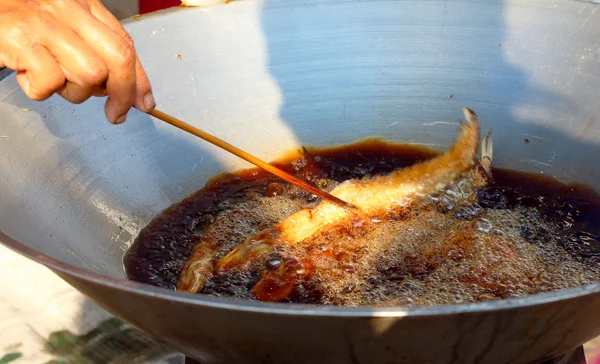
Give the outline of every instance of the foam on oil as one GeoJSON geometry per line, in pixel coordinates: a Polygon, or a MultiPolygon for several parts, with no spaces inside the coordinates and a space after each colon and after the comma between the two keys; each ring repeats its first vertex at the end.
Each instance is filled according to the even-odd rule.
{"type": "MultiPolygon", "coordinates": [[[[580,186],[567,186],[539,176],[501,170],[494,171],[495,183],[479,190],[468,176],[438,193],[422,197],[415,206],[383,220],[374,220],[345,232],[324,234],[304,244],[280,248],[261,261],[254,262],[248,269],[227,271],[212,278],[200,293],[254,300],[251,290],[262,272],[277,268],[286,259],[292,259],[311,267],[311,274],[296,286],[288,301],[306,303],[353,306],[376,305],[435,305],[519,297],[592,283],[600,280],[600,239],[600,198],[590,189],[580,186]]],[[[222,177],[159,216],[144,229],[126,256],[127,273],[131,279],[170,288],[175,286],[181,269],[196,244],[202,240],[210,240],[219,247],[215,259],[222,257],[247,238],[276,223],[303,207],[312,207],[318,202],[314,197],[259,171],[246,172],[222,177]]],[[[280,163],[280,167],[329,191],[343,180],[387,173],[433,156],[433,152],[419,148],[367,142],[332,150],[312,151],[299,158],[280,163]]]]}

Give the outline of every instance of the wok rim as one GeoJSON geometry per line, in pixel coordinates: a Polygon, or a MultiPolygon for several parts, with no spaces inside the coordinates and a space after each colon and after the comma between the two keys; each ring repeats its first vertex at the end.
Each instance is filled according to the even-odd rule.
{"type": "MultiPolygon", "coordinates": [[[[377,318],[424,317],[505,311],[553,303],[588,296],[595,293],[600,293],[600,282],[572,288],[536,294],[523,297],[480,302],[430,306],[353,307],[316,305],[265,302],[213,297],[200,294],[190,294],[125,279],[116,279],[57,260],[22,243],[0,231],[0,244],[48,268],[55,273],[60,273],[107,288],[119,290],[145,297],[196,306],[200,306],[241,312],[296,316],[314,316],[344,318],[377,318]]],[[[135,16],[121,21],[123,25],[170,12],[181,11],[186,7],[174,7],[139,16],[135,16]]],[[[0,83],[15,71],[5,68],[0,68],[0,83]]],[[[585,2],[597,3],[587,0],[579,0],[585,2]]]]}

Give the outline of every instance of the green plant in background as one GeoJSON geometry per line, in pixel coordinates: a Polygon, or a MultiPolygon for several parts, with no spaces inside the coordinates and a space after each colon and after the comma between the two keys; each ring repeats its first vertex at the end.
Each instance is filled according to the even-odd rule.
{"type": "Polygon", "coordinates": [[[0,359],[0,364],[5,364],[10,363],[20,358],[22,355],[22,354],[17,352],[15,353],[10,353],[5,355],[1,358],[0,359]]]}
{"type": "Polygon", "coordinates": [[[97,327],[86,334],[78,336],[68,331],[58,331],[51,334],[45,345],[46,350],[56,358],[46,364],[97,364],[120,363],[131,363],[140,362],[166,353],[168,350],[145,337],[117,318],[112,318],[103,322],[97,327]]]}

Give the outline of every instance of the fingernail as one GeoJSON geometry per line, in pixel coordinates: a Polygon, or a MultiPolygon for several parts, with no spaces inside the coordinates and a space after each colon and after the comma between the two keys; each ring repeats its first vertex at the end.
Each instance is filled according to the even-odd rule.
{"type": "Polygon", "coordinates": [[[144,103],[145,108],[149,111],[155,108],[156,104],[152,92],[148,92],[144,97],[143,101],[144,103]]]}
{"type": "Polygon", "coordinates": [[[126,121],[127,115],[127,113],[122,115],[116,119],[115,124],[121,124],[126,121]]]}

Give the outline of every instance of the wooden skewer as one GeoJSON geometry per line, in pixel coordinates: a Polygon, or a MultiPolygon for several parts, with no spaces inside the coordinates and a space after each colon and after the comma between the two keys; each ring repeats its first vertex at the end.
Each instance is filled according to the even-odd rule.
{"type": "Polygon", "coordinates": [[[356,209],[356,206],[346,202],[330,194],[320,190],[303,181],[296,178],[280,169],[229,144],[224,141],[201,130],[176,118],[156,109],[152,109],[148,114],[187,132],[203,139],[263,169],[302,189],[331,202],[339,205],[343,207],[356,209]]]}

